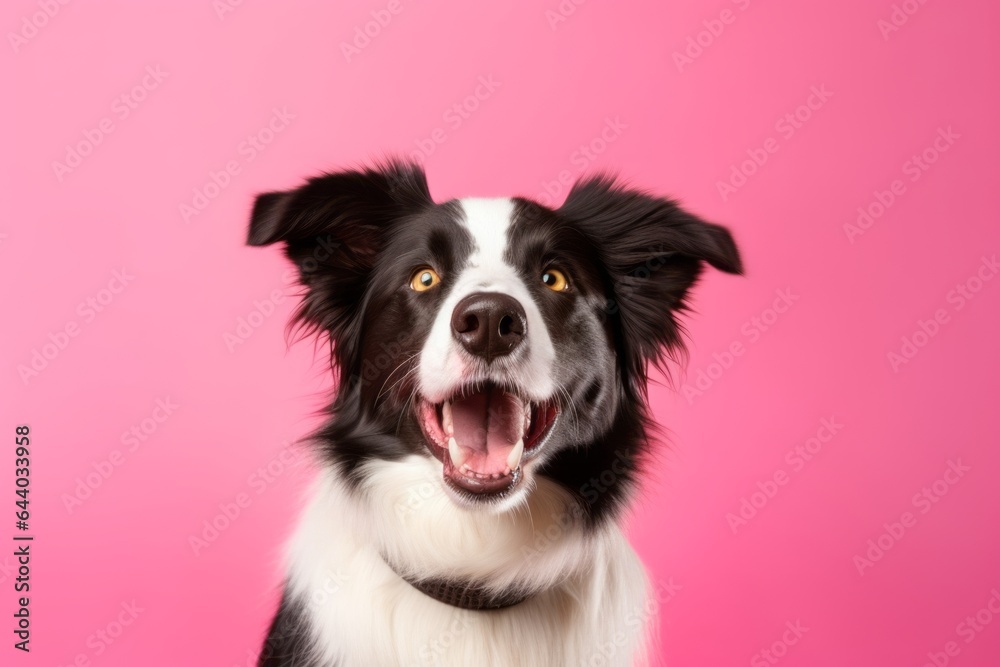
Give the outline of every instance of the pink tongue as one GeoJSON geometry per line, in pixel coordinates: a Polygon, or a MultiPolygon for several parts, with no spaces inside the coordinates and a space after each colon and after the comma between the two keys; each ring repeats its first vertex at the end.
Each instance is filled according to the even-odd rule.
{"type": "Polygon", "coordinates": [[[474,471],[482,475],[490,475],[504,472],[507,467],[507,458],[517,441],[523,436],[525,416],[522,402],[512,395],[493,388],[453,401],[451,406],[454,436],[458,445],[464,449],[467,455],[466,464],[474,471]]]}

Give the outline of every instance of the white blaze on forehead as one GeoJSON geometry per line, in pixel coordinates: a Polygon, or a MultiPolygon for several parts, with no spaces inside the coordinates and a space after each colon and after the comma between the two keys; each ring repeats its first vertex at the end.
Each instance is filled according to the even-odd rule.
{"type": "Polygon", "coordinates": [[[514,203],[508,198],[487,199],[479,198],[467,198],[459,202],[465,214],[464,224],[472,235],[474,247],[468,261],[468,268],[481,268],[484,279],[493,276],[500,278],[505,273],[504,269],[514,271],[504,260],[503,256],[507,246],[507,231],[511,224],[514,212],[514,203]]]}
{"type": "Polygon", "coordinates": [[[538,307],[515,267],[504,258],[508,248],[508,231],[512,223],[515,209],[514,202],[508,198],[470,198],[457,201],[465,216],[462,222],[471,236],[473,247],[464,265],[457,268],[456,275],[445,278],[453,282],[448,296],[442,304],[420,356],[419,376],[422,394],[432,402],[441,402],[468,380],[469,356],[454,338],[451,329],[451,317],[456,304],[469,294],[476,292],[500,292],[517,299],[524,309],[527,321],[527,336],[520,350],[511,356],[507,365],[510,376],[530,398],[537,400],[549,399],[554,391],[552,374],[555,352],[544,320],[538,307]]]}

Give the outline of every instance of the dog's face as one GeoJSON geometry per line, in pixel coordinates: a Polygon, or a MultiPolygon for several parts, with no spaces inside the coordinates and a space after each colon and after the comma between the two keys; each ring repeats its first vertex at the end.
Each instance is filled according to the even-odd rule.
{"type": "Polygon", "coordinates": [[[423,174],[416,166],[392,164],[376,170],[325,175],[291,192],[260,195],[249,228],[252,246],[284,241],[307,290],[298,318],[331,336],[340,380],[332,421],[317,437],[329,459],[356,483],[371,459],[399,461],[414,453],[438,461],[444,487],[457,504],[503,510],[517,505],[533,488],[535,475],[548,476],[581,498],[594,519],[617,506],[630,485],[636,462],[646,444],[644,392],[646,366],[681,344],[676,316],[705,261],[729,273],[741,271],[739,255],[727,230],[691,217],[671,202],[621,189],[602,177],[577,185],[561,208],[555,211],[525,199],[465,199],[436,204],[431,200],[423,174]]]}

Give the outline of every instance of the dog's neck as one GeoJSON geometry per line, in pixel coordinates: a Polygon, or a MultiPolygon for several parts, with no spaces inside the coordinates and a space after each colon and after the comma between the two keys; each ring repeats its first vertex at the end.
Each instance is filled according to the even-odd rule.
{"type": "Polygon", "coordinates": [[[580,504],[569,492],[550,480],[539,477],[523,505],[501,513],[459,507],[441,488],[439,463],[415,456],[399,461],[380,461],[366,464],[362,485],[353,492],[336,483],[340,503],[352,507],[348,529],[354,538],[377,553],[392,571],[428,596],[465,608],[498,608],[522,602],[530,596],[545,591],[589,567],[594,543],[605,538],[614,525],[588,526],[580,504]]]}
{"type": "Polygon", "coordinates": [[[464,582],[441,578],[427,579],[418,579],[400,572],[391,562],[383,557],[387,565],[401,578],[422,593],[433,599],[448,605],[465,610],[482,611],[505,609],[519,604],[534,596],[535,592],[527,592],[515,587],[500,591],[468,581],[464,582]]]}

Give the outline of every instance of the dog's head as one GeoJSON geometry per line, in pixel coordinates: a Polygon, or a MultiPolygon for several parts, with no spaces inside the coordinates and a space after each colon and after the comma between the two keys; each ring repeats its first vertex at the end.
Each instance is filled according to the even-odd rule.
{"type": "Polygon", "coordinates": [[[579,182],[555,211],[527,199],[462,199],[436,204],[430,196],[423,171],[415,165],[391,162],[376,169],[342,172],[315,177],[296,190],[259,195],[253,210],[249,236],[251,246],[283,242],[307,289],[297,318],[330,338],[339,379],[332,421],[318,436],[327,457],[351,484],[363,481],[366,463],[376,459],[399,461],[414,453],[437,461],[448,493],[460,505],[503,510],[514,506],[532,490],[536,476],[547,476],[580,498],[592,520],[620,506],[646,442],[645,370],[681,347],[681,330],[676,318],[705,263],[732,274],[741,272],[740,256],[727,229],[699,220],[670,201],[620,187],[606,176],[579,182]]]}

